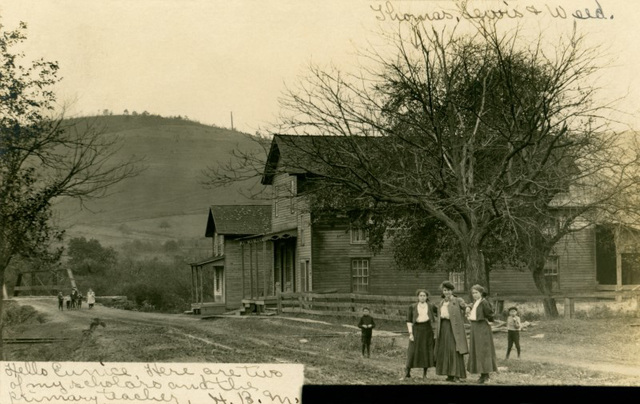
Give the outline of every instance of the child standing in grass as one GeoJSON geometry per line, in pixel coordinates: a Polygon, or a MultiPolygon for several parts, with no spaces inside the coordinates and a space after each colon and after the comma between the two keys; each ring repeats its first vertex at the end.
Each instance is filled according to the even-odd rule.
{"type": "Polygon", "coordinates": [[[362,354],[364,358],[366,352],[366,357],[369,358],[370,356],[370,347],[372,336],[372,329],[375,328],[375,323],[373,319],[370,315],[369,309],[366,307],[363,308],[363,315],[360,319],[358,326],[362,332],[362,354]]]}
{"type": "Polygon", "coordinates": [[[520,352],[521,352],[519,340],[520,335],[521,323],[520,319],[518,315],[518,310],[516,306],[508,308],[509,314],[507,319],[508,341],[508,346],[506,355],[506,359],[508,359],[512,348],[515,343],[517,351],[517,357],[520,358],[520,352]]]}
{"type": "Polygon", "coordinates": [[[64,297],[61,291],[59,291],[57,296],[58,302],[58,309],[62,311],[63,309],[64,301],[64,297]]]}

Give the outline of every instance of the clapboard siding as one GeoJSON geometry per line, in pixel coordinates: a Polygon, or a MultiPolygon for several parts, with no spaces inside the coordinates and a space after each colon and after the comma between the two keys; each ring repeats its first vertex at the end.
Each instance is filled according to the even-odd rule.
{"type": "Polygon", "coordinates": [[[535,295],[539,294],[537,287],[535,285],[532,274],[529,270],[522,271],[511,268],[498,268],[490,271],[490,290],[492,295],[506,295],[510,296],[515,295],[535,295]]]}
{"type": "Polygon", "coordinates": [[[561,291],[594,290],[597,285],[596,274],[595,230],[592,226],[585,229],[566,235],[556,244],[555,248],[559,259],[558,278],[559,287],[561,291]]]}
{"type": "Polygon", "coordinates": [[[274,176],[273,185],[273,194],[275,199],[272,203],[272,231],[276,232],[296,227],[299,210],[298,204],[300,198],[291,194],[291,183],[293,180],[294,186],[294,190],[297,186],[297,180],[296,176],[290,175],[285,173],[281,173],[274,176]],[[276,203],[278,206],[276,216],[276,203]],[[293,213],[291,207],[293,203],[293,213]]]}
{"type": "Polygon", "coordinates": [[[439,294],[438,287],[441,282],[448,277],[446,273],[436,273],[404,271],[398,269],[389,248],[383,248],[381,252],[375,256],[371,253],[366,245],[350,244],[350,234],[347,226],[325,227],[316,226],[312,233],[313,244],[312,248],[313,266],[313,290],[335,289],[340,293],[351,293],[351,259],[366,258],[370,260],[369,275],[369,294],[384,295],[413,295],[418,288],[426,288],[432,294],[439,294]]]}
{"type": "MultiPolygon", "coordinates": [[[[563,292],[594,290],[597,284],[596,277],[595,244],[595,234],[593,228],[588,228],[565,236],[555,245],[553,254],[558,256],[558,291],[563,292]]],[[[521,271],[510,268],[502,268],[491,271],[490,275],[491,293],[502,295],[526,294],[524,295],[539,294],[530,271],[521,271]]]]}
{"type": "MultiPolygon", "coordinates": [[[[267,295],[274,295],[272,268],[273,257],[272,253],[273,249],[271,242],[266,242],[266,250],[263,254],[263,246],[262,242],[258,242],[244,245],[244,290],[247,297],[251,295],[251,284],[250,265],[253,265],[254,294],[257,286],[257,292],[260,297],[264,294],[264,278],[266,275],[267,295]],[[258,278],[256,282],[256,264],[258,269],[258,278]]],[[[225,281],[226,307],[229,309],[236,309],[241,307],[241,300],[243,299],[242,268],[243,248],[238,240],[225,240],[225,281]]]]}
{"type": "Polygon", "coordinates": [[[273,280],[272,269],[273,257],[272,253],[273,249],[271,242],[267,242],[266,251],[263,251],[263,242],[250,242],[245,244],[243,249],[244,263],[244,277],[245,297],[248,298],[252,296],[259,297],[273,295],[273,280]],[[265,295],[265,280],[267,289],[265,295]],[[253,293],[252,290],[252,281],[253,283],[253,293]]]}
{"type": "Polygon", "coordinates": [[[307,212],[302,211],[298,213],[297,222],[297,226],[298,232],[297,236],[296,257],[296,291],[302,291],[303,287],[302,283],[303,277],[301,272],[302,268],[301,262],[309,260],[310,271],[309,269],[311,290],[313,290],[313,270],[311,246],[312,246],[311,215],[307,212]]]}
{"type": "Polygon", "coordinates": [[[225,241],[225,255],[224,265],[225,287],[225,301],[227,309],[233,310],[239,308],[241,305],[242,293],[242,280],[240,246],[240,242],[232,239],[227,238],[225,241]]]}

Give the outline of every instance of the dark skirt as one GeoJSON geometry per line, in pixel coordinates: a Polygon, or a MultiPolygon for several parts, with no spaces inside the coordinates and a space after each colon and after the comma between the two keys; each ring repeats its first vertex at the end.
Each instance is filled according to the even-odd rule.
{"type": "Polygon", "coordinates": [[[478,321],[471,321],[471,328],[469,350],[469,357],[467,369],[470,373],[488,373],[497,371],[497,366],[495,350],[491,328],[489,324],[485,319],[478,321]]]}
{"type": "Polygon", "coordinates": [[[466,378],[466,373],[464,360],[464,356],[457,351],[453,331],[450,320],[446,319],[441,319],[436,356],[436,374],[441,375],[452,376],[460,378],[466,378]]]}
{"type": "Polygon", "coordinates": [[[406,366],[407,369],[416,368],[426,368],[435,366],[434,343],[434,335],[430,322],[423,323],[414,323],[413,330],[414,341],[409,341],[408,354],[406,366]]]}

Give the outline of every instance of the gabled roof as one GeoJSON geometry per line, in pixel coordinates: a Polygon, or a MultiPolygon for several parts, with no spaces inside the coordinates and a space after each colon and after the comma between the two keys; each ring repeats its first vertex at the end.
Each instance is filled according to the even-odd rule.
{"type": "Polygon", "coordinates": [[[262,185],[271,185],[276,172],[285,172],[291,174],[321,174],[326,167],[343,159],[345,155],[349,155],[349,150],[355,147],[363,147],[374,139],[382,140],[382,137],[366,136],[332,136],[310,135],[290,135],[276,134],[273,138],[261,180],[262,185]]]}
{"type": "Polygon", "coordinates": [[[216,233],[223,235],[242,235],[263,234],[269,232],[271,228],[271,205],[212,205],[210,207],[205,236],[210,238],[216,233]]]}

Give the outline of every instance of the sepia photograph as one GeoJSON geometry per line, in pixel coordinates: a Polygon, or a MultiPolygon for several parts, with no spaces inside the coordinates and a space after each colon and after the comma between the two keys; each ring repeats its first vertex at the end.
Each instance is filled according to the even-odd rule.
{"type": "Polygon", "coordinates": [[[263,0],[2,0],[0,14],[0,403],[232,403],[395,402],[402,394],[444,403],[491,397],[494,402],[540,402],[562,392],[593,400],[622,392],[637,394],[640,382],[640,61],[637,40],[640,13],[631,2],[620,0],[263,0]]]}

